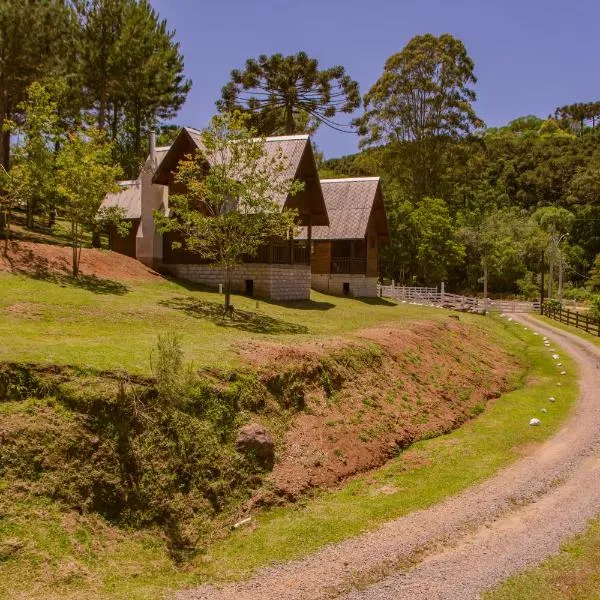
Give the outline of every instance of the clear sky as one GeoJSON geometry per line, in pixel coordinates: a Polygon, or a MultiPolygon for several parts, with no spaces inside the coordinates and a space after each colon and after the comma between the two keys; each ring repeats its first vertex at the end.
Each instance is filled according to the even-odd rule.
{"type": "MultiPolygon", "coordinates": [[[[345,65],[348,74],[359,82],[363,95],[377,79],[388,56],[401,50],[414,35],[430,32],[437,35],[448,32],[462,40],[475,64],[478,115],[490,126],[503,124],[521,115],[534,114],[545,117],[557,106],[577,102],[600,100],[600,0],[271,0],[152,0],[153,5],[175,31],[185,57],[187,75],[193,80],[193,87],[176,123],[202,128],[216,110],[214,104],[233,67],[242,67],[246,58],[275,53],[292,54],[301,50],[318,59],[322,66],[345,65]]],[[[327,159],[356,151],[358,143],[357,135],[337,132],[322,126],[314,138],[327,159]]]]}

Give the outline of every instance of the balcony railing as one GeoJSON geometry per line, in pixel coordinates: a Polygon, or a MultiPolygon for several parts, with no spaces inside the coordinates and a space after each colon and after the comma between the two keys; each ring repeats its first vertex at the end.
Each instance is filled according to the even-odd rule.
{"type": "Polygon", "coordinates": [[[260,247],[255,257],[246,257],[245,262],[254,263],[281,264],[309,264],[309,257],[306,242],[297,240],[293,242],[293,251],[290,242],[274,242],[260,247]]]}
{"type": "Polygon", "coordinates": [[[331,273],[336,274],[366,274],[366,258],[335,257],[333,257],[331,265],[331,273]]]}

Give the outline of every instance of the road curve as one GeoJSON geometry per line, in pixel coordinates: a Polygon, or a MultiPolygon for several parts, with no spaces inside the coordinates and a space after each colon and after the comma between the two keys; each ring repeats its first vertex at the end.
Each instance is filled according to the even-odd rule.
{"type": "Polygon", "coordinates": [[[487,480],[430,508],[415,512],[388,523],[377,530],[325,548],[308,558],[260,570],[253,579],[219,588],[209,585],[181,592],[174,597],[178,600],[320,600],[334,597],[349,600],[388,600],[392,599],[463,600],[478,598],[483,590],[558,551],[561,542],[584,529],[589,519],[600,514],[600,349],[574,334],[560,330],[524,315],[514,318],[555,340],[573,357],[580,371],[580,396],[572,414],[557,434],[530,454],[487,480]],[[409,561],[417,565],[407,571],[398,570],[394,566],[409,561]],[[362,589],[350,591],[357,582],[362,589]],[[378,582],[363,588],[368,581],[378,582]]]}

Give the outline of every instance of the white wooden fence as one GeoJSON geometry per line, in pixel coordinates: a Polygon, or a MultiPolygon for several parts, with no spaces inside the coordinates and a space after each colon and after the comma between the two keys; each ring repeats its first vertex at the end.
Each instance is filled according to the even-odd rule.
{"type": "Polygon", "coordinates": [[[482,298],[458,295],[446,292],[442,286],[440,290],[436,287],[417,287],[395,286],[392,281],[392,285],[385,285],[379,286],[379,296],[388,297],[403,302],[426,305],[439,306],[457,310],[470,310],[477,311],[482,310],[517,313],[539,311],[540,306],[538,302],[495,300],[488,299],[486,304],[482,298]]]}

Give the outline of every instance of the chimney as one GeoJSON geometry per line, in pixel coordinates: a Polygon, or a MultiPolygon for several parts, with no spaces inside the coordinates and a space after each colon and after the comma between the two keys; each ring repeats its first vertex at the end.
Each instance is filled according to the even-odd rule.
{"type": "Polygon", "coordinates": [[[152,130],[149,135],[150,155],[152,170],[156,167],[157,162],[156,157],[156,133],[152,130]]]}

